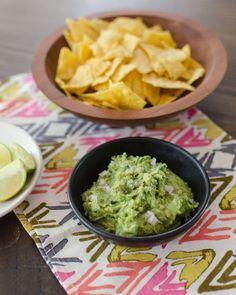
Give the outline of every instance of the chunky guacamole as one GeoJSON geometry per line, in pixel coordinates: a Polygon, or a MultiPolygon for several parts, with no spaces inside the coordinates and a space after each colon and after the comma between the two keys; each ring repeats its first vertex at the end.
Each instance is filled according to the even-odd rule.
{"type": "Polygon", "coordinates": [[[156,159],[149,156],[129,156],[125,153],[119,155],[113,156],[107,170],[102,171],[99,175],[98,179],[93,183],[92,187],[82,194],[83,204],[85,210],[88,217],[92,222],[108,231],[121,236],[133,236],[150,235],[167,231],[180,225],[199,204],[194,201],[192,192],[189,186],[179,177],[170,170],[165,163],[156,162],[156,159]]]}

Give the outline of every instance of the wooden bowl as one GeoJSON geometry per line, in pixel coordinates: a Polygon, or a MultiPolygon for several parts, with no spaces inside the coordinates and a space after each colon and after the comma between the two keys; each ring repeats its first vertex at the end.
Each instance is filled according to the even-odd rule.
{"type": "Polygon", "coordinates": [[[101,18],[111,20],[119,16],[141,17],[147,25],[159,24],[170,31],[177,43],[180,47],[187,43],[190,44],[193,58],[200,62],[206,70],[205,76],[195,84],[196,88],[193,92],[188,93],[177,100],[166,105],[146,108],[142,110],[114,110],[101,108],[90,106],[78,100],[74,100],[66,96],[57,86],[54,81],[58,58],[61,47],[67,46],[63,33],[66,27],[61,28],[44,40],[36,50],[33,60],[32,69],[34,78],[39,88],[49,99],[62,108],[77,115],[82,118],[101,123],[116,125],[133,125],[149,123],[184,110],[198,103],[210,94],[217,86],[223,78],[227,67],[227,57],[226,52],[220,40],[215,36],[199,24],[189,19],[172,14],[157,11],[135,10],[121,10],[95,14],[87,16],[89,18],[101,18]]]}

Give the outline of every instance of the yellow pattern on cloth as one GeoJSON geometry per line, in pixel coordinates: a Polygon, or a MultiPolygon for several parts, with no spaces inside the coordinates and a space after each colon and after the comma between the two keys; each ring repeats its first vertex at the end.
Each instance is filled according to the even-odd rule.
{"type": "Polygon", "coordinates": [[[119,128],[114,128],[85,121],[57,107],[37,89],[31,74],[20,74],[0,83],[0,115],[2,120],[18,125],[32,135],[41,148],[44,164],[43,173],[31,194],[15,211],[21,223],[34,240],[41,254],[57,278],[68,294],[111,294],[148,295],[157,294],[178,295],[203,293],[225,295],[234,295],[236,291],[236,279],[234,275],[236,263],[235,251],[236,237],[236,170],[236,142],[197,108],[192,108],[167,120],[143,126],[119,128]],[[96,236],[85,228],[75,216],[69,205],[66,194],[68,178],[75,163],[87,152],[103,142],[125,136],[149,136],[163,139],[180,145],[196,156],[205,167],[210,178],[212,189],[211,204],[198,223],[181,236],[170,242],[157,246],[138,249],[114,245],[96,236]]]}

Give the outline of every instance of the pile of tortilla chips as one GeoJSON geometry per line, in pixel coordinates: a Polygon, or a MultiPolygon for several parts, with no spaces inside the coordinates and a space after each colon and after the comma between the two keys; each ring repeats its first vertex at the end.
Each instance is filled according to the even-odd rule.
{"type": "Polygon", "coordinates": [[[115,109],[142,109],[146,107],[163,105],[177,99],[185,90],[194,91],[192,83],[204,75],[204,68],[191,57],[190,45],[186,45],[182,48],[177,48],[177,45],[169,31],[165,30],[158,25],[147,27],[140,18],[119,17],[110,22],[99,19],[89,20],[81,16],[78,20],[67,19],[68,30],[63,33],[69,47],[61,47],[57,68],[55,81],[67,95],[91,105],[99,107],[115,109]]]}

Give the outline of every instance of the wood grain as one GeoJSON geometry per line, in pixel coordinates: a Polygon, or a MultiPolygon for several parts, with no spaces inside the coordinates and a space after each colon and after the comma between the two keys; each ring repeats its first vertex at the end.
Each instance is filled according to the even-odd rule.
{"type": "Polygon", "coordinates": [[[114,10],[116,11],[94,14],[87,17],[92,18],[100,18],[108,20],[112,20],[120,15],[131,17],[141,17],[146,24],[151,26],[159,24],[164,28],[170,31],[180,48],[186,44],[190,45],[193,58],[200,62],[205,69],[206,73],[201,81],[197,81],[196,89],[192,92],[188,93],[177,100],[166,105],[154,107],[149,107],[142,110],[112,110],[104,108],[93,107],[65,95],[65,93],[58,88],[55,82],[55,76],[60,50],[62,47],[67,46],[63,33],[66,27],[60,29],[43,40],[35,52],[33,60],[32,69],[34,78],[40,90],[50,99],[56,104],[82,118],[101,123],[116,125],[136,125],[150,123],[182,111],[198,103],[210,94],[218,85],[224,76],[227,65],[227,58],[225,50],[219,39],[198,23],[184,17],[169,13],[165,13],[155,10],[114,10]]]}
{"type": "MultiPolygon", "coordinates": [[[[112,9],[133,8],[155,9],[179,14],[200,22],[221,39],[227,51],[229,61],[226,76],[218,88],[202,102],[198,106],[213,120],[233,136],[236,137],[236,89],[235,85],[236,69],[236,44],[235,40],[236,30],[236,20],[235,16],[236,6],[236,0],[173,0],[169,1],[157,0],[132,0],[128,1],[124,0],[117,1],[101,0],[87,0],[43,0],[39,1],[33,0],[0,0],[0,79],[22,72],[30,71],[33,52],[42,39],[62,25],[66,17],[76,17],[81,14],[89,14],[112,9]]],[[[18,295],[39,294],[57,295],[65,293],[40,255],[32,240],[19,223],[14,214],[12,212],[0,220],[0,232],[1,246],[9,244],[9,238],[3,241],[3,235],[8,236],[18,227],[20,232],[19,238],[10,247],[0,250],[0,293],[6,295],[14,294],[18,295]]]]}

